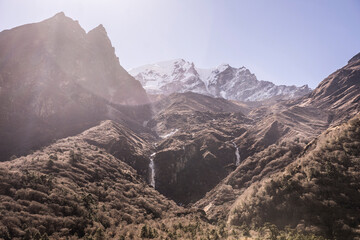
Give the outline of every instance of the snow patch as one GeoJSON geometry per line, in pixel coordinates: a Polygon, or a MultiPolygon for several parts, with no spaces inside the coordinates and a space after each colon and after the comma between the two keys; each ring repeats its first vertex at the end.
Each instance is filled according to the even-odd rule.
{"type": "Polygon", "coordinates": [[[229,68],[231,66],[228,64],[224,64],[224,63],[220,65],[216,68],[219,72],[222,72],[229,68]]]}
{"type": "Polygon", "coordinates": [[[226,92],[225,91],[221,91],[220,94],[221,97],[225,99],[226,99],[226,92]]]}

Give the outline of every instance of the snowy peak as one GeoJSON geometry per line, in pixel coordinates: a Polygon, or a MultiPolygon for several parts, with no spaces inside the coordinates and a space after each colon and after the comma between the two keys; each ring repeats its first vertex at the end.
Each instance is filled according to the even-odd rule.
{"type": "Polygon", "coordinates": [[[141,66],[137,68],[130,69],[129,71],[133,76],[147,72],[155,72],[161,75],[171,75],[175,68],[177,68],[180,66],[182,67],[186,62],[182,59],[175,59],[173,60],[165,61],[152,64],[149,64],[141,66]]]}
{"type": "Polygon", "coordinates": [[[215,69],[219,72],[222,72],[232,67],[228,64],[224,64],[224,63],[220,65],[215,69]]]}
{"type": "Polygon", "coordinates": [[[185,92],[190,91],[215,97],[220,97],[231,100],[248,101],[259,101],[275,97],[283,99],[289,99],[302,96],[312,91],[307,85],[301,87],[280,85],[280,87],[270,82],[262,81],[257,80],[256,76],[245,67],[235,68],[227,64],[222,64],[214,68],[207,69],[201,68],[197,68],[194,64],[183,59],[177,59],[146,65],[130,70],[129,73],[139,80],[148,93],[153,94],[163,94],[167,95],[176,92],[185,92]]]}
{"type": "Polygon", "coordinates": [[[170,94],[176,92],[182,92],[191,91],[206,94],[205,86],[203,82],[200,78],[195,68],[194,64],[186,61],[182,59],[176,59],[174,60],[166,61],[153,64],[144,65],[144,66],[130,70],[129,73],[139,80],[148,93],[153,94],[170,94]]]}

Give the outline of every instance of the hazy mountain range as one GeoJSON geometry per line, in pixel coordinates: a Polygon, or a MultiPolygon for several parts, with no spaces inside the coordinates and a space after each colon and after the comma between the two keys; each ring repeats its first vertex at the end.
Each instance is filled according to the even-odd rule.
{"type": "Polygon", "coordinates": [[[360,54],[356,55],[342,68],[331,74],[312,91],[308,87],[280,86],[258,80],[249,70],[222,65],[214,69],[202,70],[183,60],[177,60],[132,70],[130,76],[120,64],[103,25],[86,33],[76,21],[60,13],[49,19],[0,32],[0,239],[261,239],[360,239],[360,151],[360,54]]]}
{"type": "Polygon", "coordinates": [[[288,99],[300,97],[312,91],[307,85],[301,87],[280,85],[279,86],[267,81],[259,81],[254,74],[244,67],[238,68],[234,68],[227,64],[222,64],[215,68],[208,69],[198,68],[193,64],[182,59],[175,60],[146,65],[136,68],[130,70],[129,73],[139,80],[146,91],[150,94],[163,94],[168,95],[172,93],[180,93],[189,91],[207,95],[214,97],[220,97],[231,100],[246,101],[259,101],[273,98],[282,99],[288,99]]]}

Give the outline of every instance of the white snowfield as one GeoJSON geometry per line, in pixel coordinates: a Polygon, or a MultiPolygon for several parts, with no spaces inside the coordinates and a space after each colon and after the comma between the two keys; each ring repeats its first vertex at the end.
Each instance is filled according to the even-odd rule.
{"type": "Polygon", "coordinates": [[[284,99],[289,99],[302,96],[312,91],[307,85],[301,87],[280,85],[276,85],[270,82],[257,80],[256,76],[244,67],[234,68],[227,64],[222,64],[215,68],[206,69],[202,68],[197,68],[194,64],[181,59],[177,59],[143,66],[129,70],[130,74],[140,81],[146,91],[150,94],[170,94],[176,92],[180,93],[189,91],[216,97],[220,97],[231,100],[248,101],[259,101],[271,98],[276,96],[280,96],[284,99]]]}

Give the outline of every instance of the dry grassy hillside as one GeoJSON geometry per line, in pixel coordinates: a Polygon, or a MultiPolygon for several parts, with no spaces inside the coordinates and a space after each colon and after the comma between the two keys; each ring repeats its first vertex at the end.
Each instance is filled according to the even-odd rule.
{"type": "Polygon", "coordinates": [[[67,236],[88,237],[95,236],[99,231],[111,238],[119,235],[119,229],[128,224],[140,224],[149,219],[157,219],[170,215],[176,211],[181,210],[173,201],[167,199],[152,188],[138,175],[134,169],[125,163],[119,153],[117,158],[108,153],[106,148],[102,148],[90,143],[87,138],[97,130],[97,138],[93,138],[93,142],[100,142],[101,135],[103,143],[113,134],[115,125],[106,122],[97,129],[95,128],[79,136],[62,139],[43,149],[26,156],[6,162],[0,164],[0,200],[0,238],[9,239],[34,237],[47,235],[54,238],[67,236]]]}
{"type": "MultiPolygon", "coordinates": [[[[360,221],[359,217],[360,211],[360,183],[359,171],[360,167],[360,116],[358,115],[346,123],[330,129],[325,132],[307,146],[307,150],[293,163],[280,172],[261,182],[253,185],[244,192],[240,196],[233,205],[228,219],[231,225],[241,225],[245,223],[250,226],[255,227],[261,226],[267,222],[273,223],[281,229],[287,226],[294,227],[301,231],[316,233],[331,239],[358,239],[360,235],[360,221]]],[[[234,176],[234,181],[238,181],[239,177],[234,176]]]]}

